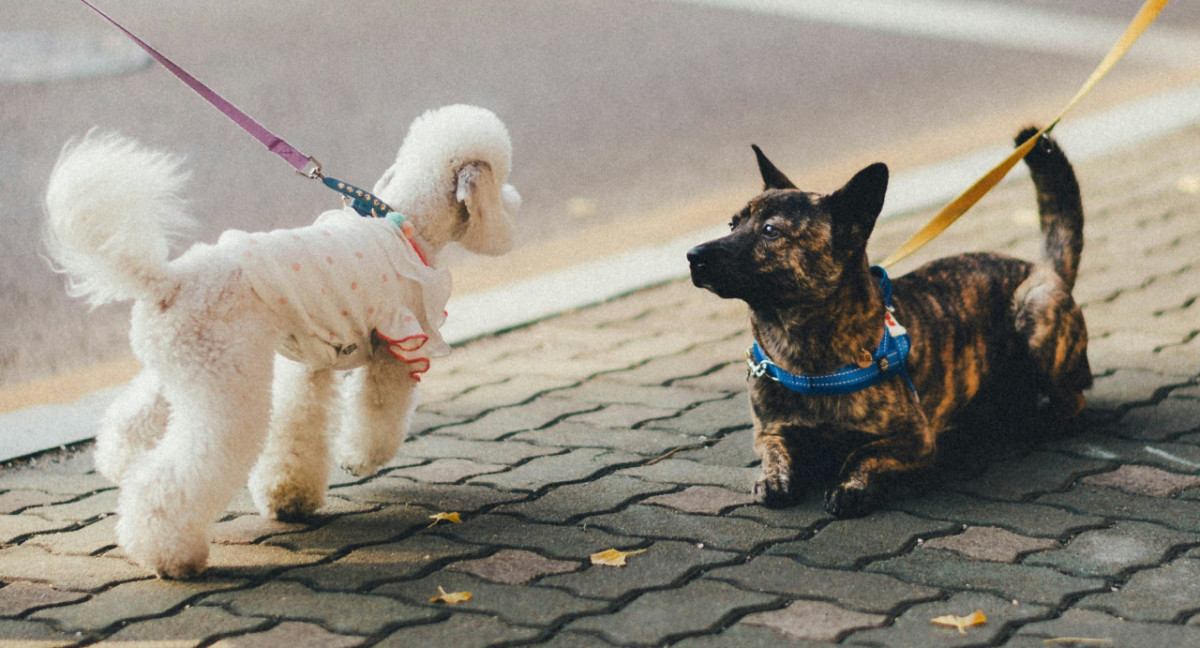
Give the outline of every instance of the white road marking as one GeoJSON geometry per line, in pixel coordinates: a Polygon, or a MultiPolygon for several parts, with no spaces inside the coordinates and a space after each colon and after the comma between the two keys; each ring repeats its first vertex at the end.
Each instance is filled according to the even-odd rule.
{"type": "MultiPolygon", "coordinates": [[[[933,39],[958,41],[1004,48],[1090,58],[1096,58],[1106,53],[1123,33],[1128,23],[1113,19],[1051,11],[1033,7],[976,0],[667,0],[674,2],[719,8],[933,39]]],[[[1190,67],[1200,61],[1200,34],[1158,24],[1150,27],[1128,54],[1129,59],[1177,67],[1190,67]]]]}

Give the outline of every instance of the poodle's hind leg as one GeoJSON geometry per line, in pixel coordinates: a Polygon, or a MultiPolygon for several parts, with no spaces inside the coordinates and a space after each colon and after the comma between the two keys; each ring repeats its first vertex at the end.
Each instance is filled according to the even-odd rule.
{"type": "Polygon", "coordinates": [[[333,369],[314,369],[277,355],[275,363],[273,410],[266,446],[251,474],[249,485],[250,492],[259,511],[265,517],[282,520],[299,520],[311,515],[323,505],[329,474],[328,442],[326,436],[329,426],[329,406],[334,394],[333,369]]]}
{"type": "Polygon", "coordinates": [[[273,347],[273,322],[267,313],[250,309],[232,313],[212,313],[211,305],[193,321],[179,321],[189,314],[172,312],[171,327],[160,325],[155,330],[164,332],[143,344],[153,353],[171,413],[165,435],[138,463],[129,465],[124,476],[117,506],[118,520],[116,530],[119,544],[131,559],[162,577],[187,578],[202,571],[207,560],[210,528],[245,481],[261,450],[269,421],[273,347]]]}
{"type": "Polygon", "coordinates": [[[119,484],[129,466],[138,463],[143,455],[157,444],[165,432],[170,408],[162,394],[161,383],[156,372],[148,368],[138,374],[108,408],[102,420],[98,434],[94,460],[97,470],[106,477],[119,484]]]}
{"type": "Polygon", "coordinates": [[[384,352],[377,352],[367,365],[349,374],[341,385],[343,408],[341,429],[336,443],[339,464],[351,474],[362,477],[373,475],[395,456],[410,427],[412,417],[419,401],[417,390],[418,379],[410,374],[413,368],[384,352]]]}

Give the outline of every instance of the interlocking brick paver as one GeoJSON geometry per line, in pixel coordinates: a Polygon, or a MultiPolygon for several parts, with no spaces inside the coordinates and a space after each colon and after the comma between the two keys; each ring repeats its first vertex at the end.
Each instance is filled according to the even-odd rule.
{"type": "Polygon", "coordinates": [[[376,511],[340,516],[323,526],[314,529],[268,538],[264,544],[283,547],[297,551],[317,553],[332,553],[349,545],[387,542],[429,524],[429,512],[421,508],[405,505],[384,506],[376,511]]]}
{"type": "Polygon", "coordinates": [[[466,513],[525,498],[526,494],[501,492],[494,489],[464,484],[449,484],[424,483],[402,478],[384,475],[364,483],[345,486],[333,490],[344,498],[374,506],[401,503],[411,506],[420,506],[432,511],[457,511],[466,513]]]}
{"type": "Polygon", "coordinates": [[[591,554],[611,548],[627,548],[637,540],[613,534],[585,523],[568,525],[542,524],[507,515],[489,514],[480,516],[460,525],[440,525],[428,532],[466,543],[501,548],[527,549],[549,557],[567,560],[584,560],[591,554]]]}
{"type": "Polygon", "coordinates": [[[960,528],[962,524],[918,518],[901,512],[883,511],[864,518],[851,520],[838,520],[830,523],[809,539],[778,544],[768,550],[772,554],[793,556],[810,565],[817,566],[847,568],[857,566],[869,560],[899,553],[916,544],[918,540],[945,534],[960,528]]]}
{"type": "Polygon", "coordinates": [[[314,624],[299,622],[284,622],[266,631],[249,633],[226,638],[215,643],[212,648],[352,648],[363,643],[365,638],[332,633],[314,624]]]}
{"type": "Polygon", "coordinates": [[[715,569],[707,573],[705,577],[728,581],[748,590],[769,592],[786,595],[792,598],[830,599],[838,601],[843,607],[869,612],[889,613],[907,604],[938,597],[942,592],[938,589],[901,581],[887,575],[857,570],[826,569],[808,566],[786,557],[764,555],[756,557],[743,564],[715,569]]]}
{"type": "Polygon", "coordinates": [[[1056,606],[1068,597],[1101,590],[1106,586],[1106,581],[1096,578],[1070,576],[1049,568],[972,560],[957,553],[935,549],[922,549],[902,556],[872,563],[865,569],[888,574],[905,581],[944,589],[988,592],[1006,599],[1056,606]]]}
{"type": "Polygon", "coordinates": [[[1075,511],[1085,511],[1089,514],[1109,517],[1152,522],[1191,533],[1200,533],[1200,502],[1184,499],[1169,499],[1129,493],[1116,489],[1086,485],[1079,485],[1066,492],[1049,494],[1038,498],[1038,502],[1075,511]]]}
{"type": "Polygon", "coordinates": [[[538,634],[538,629],[516,626],[494,617],[483,615],[457,614],[440,623],[403,628],[388,636],[375,646],[379,648],[408,648],[416,646],[454,646],[454,648],[480,648],[523,640],[529,640],[538,634]]]}
{"type": "Polygon", "coordinates": [[[347,634],[354,633],[373,634],[394,623],[428,620],[436,614],[429,608],[410,605],[387,597],[340,592],[318,592],[299,583],[283,582],[270,582],[253,588],[213,594],[201,599],[200,604],[219,606],[245,617],[281,618],[316,622],[332,631],[347,634]]]}
{"type": "Polygon", "coordinates": [[[754,626],[764,626],[776,630],[789,637],[806,640],[827,641],[834,641],[855,630],[883,625],[888,619],[885,615],[869,614],[845,609],[833,604],[821,601],[798,600],[790,604],[784,609],[752,614],[742,619],[739,623],[754,626]]]}
{"type": "Polygon", "coordinates": [[[290,569],[280,577],[287,580],[297,580],[317,590],[336,591],[363,591],[388,581],[413,579],[433,570],[446,561],[460,558],[477,556],[486,553],[487,549],[453,541],[436,535],[419,533],[401,541],[358,548],[332,562],[290,569]]]}
{"type": "Polygon", "coordinates": [[[1049,566],[1071,574],[1115,577],[1128,571],[1161,563],[1167,557],[1174,554],[1177,548],[1200,542],[1200,536],[1167,528],[1162,526],[1140,522],[1118,521],[1112,527],[1084,532],[1075,537],[1063,548],[1028,556],[1023,564],[1049,566]]]}
{"type": "Polygon", "coordinates": [[[452,484],[478,475],[502,471],[507,468],[501,465],[480,463],[471,460],[446,458],[436,460],[428,464],[400,469],[389,473],[390,476],[410,479],[421,482],[452,484]]]}
{"type": "Polygon", "coordinates": [[[674,431],[647,429],[621,429],[601,428],[574,422],[573,418],[544,428],[522,432],[510,438],[511,440],[551,446],[557,449],[567,445],[583,448],[595,448],[616,449],[646,457],[656,457],[680,447],[697,443],[697,439],[674,431]]]}
{"type": "Polygon", "coordinates": [[[699,547],[696,543],[671,541],[657,541],[645,548],[645,552],[629,558],[625,568],[588,565],[581,571],[544,578],[538,584],[563,588],[584,597],[611,599],[622,599],[635,592],[666,587],[685,580],[690,573],[714,565],[732,562],[738,555],[708,547],[699,547]]]}
{"type": "MultiPolygon", "coordinates": [[[[895,507],[913,514],[947,520],[957,521],[973,526],[998,526],[1026,536],[1058,538],[1080,531],[1102,526],[1106,519],[1098,514],[1065,511],[1059,508],[1032,503],[1019,503],[1003,501],[994,501],[944,492],[934,492],[919,498],[914,498],[894,504],[895,507]]],[[[1039,503],[1048,498],[1041,498],[1039,503]]]]}
{"type": "Polygon", "coordinates": [[[786,529],[769,529],[743,518],[687,514],[660,507],[639,504],[631,506],[619,512],[585,518],[583,523],[604,528],[623,535],[691,541],[705,546],[728,551],[750,552],[760,545],[795,538],[796,532],[786,529]]]}
{"type": "Polygon", "coordinates": [[[544,576],[574,571],[581,568],[582,564],[578,562],[548,559],[536,553],[522,550],[504,549],[486,558],[456,562],[448,567],[453,571],[461,571],[477,576],[494,583],[509,585],[521,585],[544,576]]]}
{"type": "Polygon", "coordinates": [[[1026,537],[997,527],[969,527],[959,534],[934,538],[922,544],[924,548],[944,549],[956,552],[974,559],[1010,563],[1016,562],[1021,555],[1032,552],[1049,550],[1060,546],[1056,540],[1026,537]]]}
{"type": "Polygon", "coordinates": [[[654,496],[643,501],[648,504],[654,504],[671,508],[686,513],[701,513],[711,515],[715,515],[728,508],[748,504],[754,500],[748,492],[737,492],[714,486],[692,486],[680,492],[654,496]]]}
{"type": "Polygon", "coordinates": [[[1147,466],[1124,465],[1113,471],[1085,477],[1082,481],[1087,484],[1111,487],[1133,493],[1157,497],[1172,497],[1180,492],[1200,485],[1200,476],[1174,473],[1147,466]]]}
{"type": "Polygon", "coordinates": [[[1117,591],[1099,593],[1088,596],[1079,603],[1080,607],[1103,610],[1123,618],[1146,621],[1163,621],[1184,620],[1196,613],[1200,599],[1200,560],[1189,558],[1178,558],[1166,564],[1145,569],[1134,573],[1124,585],[1117,591]]]}
{"type": "Polygon", "coordinates": [[[545,626],[556,625],[576,616],[600,612],[608,606],[607,602],[576,597],[561,590],[533,585],[516,585],[496,584],[467,573],[446,569],[417,580],[391,583],[375,588],[371,593],[403,600],[416,606],[422,606],[430,615],[438,613],[444,604],[430,603],[429,598],[439,595],[439,587],[448,592],[466,591],[472,594],[470,600],[454,605],[455,612],[476,612],[498,617],[507,622],[524,626],[545,626]]]}
{"type": "Polygon", "coordinates": [[[750,468],[709,465],[693,461],[671,458],[667,458],[657,462],[624,469],[623,474],[658,482],[679,484],[684,483],[718,486],[733,490],[749,490],[761,471],[757,468],[750,468]]]}
{"type": "Polygon", "coordinates": [[[654,645],[670,637],[704,631],[719,625],[721,619],[740,611],[771,606],[779,601],[777,597],[737,589],[730,585],[714,581],[700,580],[677,589],[652,592],[642,595],[615,613],[576,620],[566,627],[570,630],[595,633],[611,642],[622,645],[654,645]]]}
{"type": "Polygon", "coordinates": [[[41,533],[29,539],[26,544],[38,546],[56,554],[95,555],[116,544],[115,526],[117,518],[112,515],[78,528],[70,528],[66,530],[41,533]]]}
{"type": "Polygon", "coordinates": [[[0,617],[15,617],[34,609],[76,602],[88,598],[87,594],[79,592],[62,591],[42,583],[18,581],[6,585],[0,588],[0,617]]]}
{"type": "Polygon", "coordinates": [[[31,648],[56,648],[77,645],[80,637],[76,635],[64,633],[54,629],[47,624],[31,621],[8,619],[0,619],[0,637],[4,638],[6,643],[17,648],[23,648],[27,646],[31,648]]]}
{"type": "Polygon", "coordinates": [[[15,514],[17,515],[0,515],[0,543],[8,544],[21,537],[72,526],[72,523],[63,521],[55,522],[31,515],[15,514]]]}
{"type": "MultiPolygon", "coordinates": [[[[932,478],[898,485],[881,509],[859,519],[836,520],[823,509],[824,484],[813,485],[794,506],[772,509],[753,502],[749,491],[760,473],[753,445],[743,353],[751,338],[745,305],[676,281],[462,345],[428,374],[410,438],[378,474],[365,479],[334,469],[326,506],[306,521],[285,524],[260,518],[247,489],[240,489],[214,526],[208,572],[188,582],[160,581],[126,559],[115,538],[117,489],[94,470],[89,443],[0,466],[0,644],[7,646],[211,647],[287,646],[627,648],[669,644],[676,648],[884,646],[1044,646],[1043,641],[1088,639],[1135,647],[1200,645],[1200,287],[1200,200],[1180,189],[1180,177],[1200,177],[1200,125],[1076,165],[1088,208],[1087,247],[1074,294],[1087,316],[1096,381],[1083,416],[1064,426],[1041,416],[946,436],[932,478]],[[987,622],[960,634],[929,619],[985,611],[987,622]],[[589,555],[612,548],[636,551],[622,568],[590,564],[589,555]],[[472,592],[472,600],[455,605],[430,602],[440,588],[472,592]],[[431,517],[458,512],[458,525],[431,517]]],[[[939,251],[989,249],[1035,258],[1042,245],[1028,179],[1002,185],[935,244],[939,251]]],[[[879,223],[869,253],[882,259],[933,213],[929,210],[879,223]]],[[[897,276],[923,261],[916,257],[893,268],[897,276]]]]}
{"type": "Polygon", "coordinates": [[[91,591],[124,581],[146,578],[147,573],[125,560],[109,557],[58,556],[31,545],[21,545],[0,549],[0,580],[7,582],[26,580],[45,582],[59,589],[83,591],[91,591]]]}
{"type": "Polygon", "coordinates": [[[168,648],[187,648],[199,645],[221,635],[233,634],[266,627],[270,623],[267,619],[237,616],[219,608],[200,605],[186,607],[176,614],[167,617],[138,621],[130,624],[95,645],[104,648],[123,648],[149,646],[168,648]]]}
{"type": "Polygon", "coordinates": [[[272,520],[256,514],[238,516],[230,520],[219,522],[213,526],[212,541],[221,544],[251,544],[270,536],[304,530],[306,525],[298,523],[290,523],[272,520]]]}
{"type": "Polygon", "coordinates": [[[998,462],[986,468],[981,475],[977,473],[949,483],[946,488],[988,499],[1023,501],[1042,493],[1063,490],[1082,476],[1111,468],[1113,464],[1109,461],[1076,457],[1059,453],[1038,451],[1022,457],[998,462]]]}
{"type": "Polygon", "coordinates": [[[612,474],[588,481],[556,487],[534,500],[503,506],[502,511],[520,515],[543,522],[563,522],[580,515],[578,503],[586,500],[593,511],[600,511],[616,509],[634,499],[671,490],[674,486],[637,479],[620,474],[612,474]]]}
{"type": "MultiPolygon", "coordinates": [[[[1167,398],[1152,406],[1135,407],[1126,412],[1112,427],[1114,433],[1120,436],[1129,438],[1160,441],[1170,439],[1180,434],[1200,429],[1200,401],[1182,398],[1167,398]]],[[[1200,315],[1194,320],[1200,323],[1200,315]]]]}
{"type": "Polygon", "coordinates": [[[1069,609],[1058,618],[1025,625],[1006,645],[1022,648],[1045,647],[1047,641],[1073,637],[1093,640],[1092,645],[1109,645],[1124,648],[1161,648],[1167,646],[1186,646],[1200,644],[1200,627],[1138,622],[1114,617],[1099,611],[1082,609],[1069,609]]]}
{"type": "Polygon", "coordinates": [[[51,621],[60,629],[74,631],[105,628],[122,621],[157,616],[205,593],[240,586],[239,582],[210,579],[193,582],[181,582],[152,579],[121,583],[82,602],[45,609],[34,613],[30,618],[51,621]]]}
{"type": "Polygon", "coordinates": [[[471,479],[468,483],[495,487],[504,490],[534,491],[556,483],[576,481],[586,479],[617,465],[627,464],[641,460],[638,456],[615,450],[608,451],[591,448],[579,448],[563,454],[538,457],[508,471],[483,475],[471,479]]]}
{"type": "Polygon", "coordinates": [[[19,512],[23,509],[57,503],[67,499],[67,496],[51,494],[36,490],[12,490],[0,493],[0,515],[7,515],[19,512]]]}
{"type": "Polygon", "coordinates": [[[864,643],[870,645],[883,645],[892,648],[928,648],[932,646],[979,646],[990,645],[1003,634],[1008,624],[1023,622],[1049,615],[1050,607],[1022,602],[1017,604],[1010,600],[979,592],[968,592],[954,595],[947,600],[925,603],[912,607],[888,627],[855,632],[847,639],[851,643],[864,643]],[[957,629],[933,624],[930,619],[944,615],[967,616],[977,610],[982,611],[987,619],[986,623],[969,628],[960,633],[957,629]]]}

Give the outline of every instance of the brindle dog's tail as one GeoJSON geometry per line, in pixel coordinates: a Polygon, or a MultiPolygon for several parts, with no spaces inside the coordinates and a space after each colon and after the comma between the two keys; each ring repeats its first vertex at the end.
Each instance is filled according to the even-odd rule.
{"type": "MultiPolygon", "coordinates": [[[[1079,186],[1071,165],[1055,141],[1045,135],[1024,158],[1029,168],[1036,188],[1041,227],[1044,237],[1044,259],[1063,280],[1069,290],[1074,287],[1083,246],[1083,214],[1079,186]]],[[[1039,129],[1035,127],[1027,127],[1016,136],[1015,142],[1018,146],[1037,133],[1039,129]]]]}

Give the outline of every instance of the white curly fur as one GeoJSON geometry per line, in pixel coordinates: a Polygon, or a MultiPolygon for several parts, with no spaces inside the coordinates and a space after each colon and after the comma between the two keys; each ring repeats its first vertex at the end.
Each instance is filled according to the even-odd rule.
{"type": "MultiPolygon", "coordinates": [[[[371,475],[394,456],[407,432],[417,402],[416,381],[405,366],[381,348],[343,379],[329,367],[310,367],[276,355],[280,322],[251,288],[235,254],[225,247],[197,244],[174,260],[168,260],[171,239],[191,224],[179,195],[186,179],[179,160],[116,135],[91,133],[66,147],[52,173],[46,194],[46,247],[52,259],[68,278],[68,291],[94,305],[133,298],[131,347],[145,367],[105,414],[97,440],[96,468],[120,485],[117,532],[119,544],[132,559],[163,577],[184,578],[202,571],[208,557],[208,530],[246,479],[258,508],[267,517],[293,519],[310,515],[323,504],[330,463],[329,445],[333,440],[340,463],[356,475],[371,475]],[[343,405],[340,415],[330,406],[339,397],[343,405]]],[[[415,120],[393,164],[376,185],[376,194],[414,223],[415,242],[432,265],[443,247],[454,241],[473,251],[497,255],[512,247],[512,215],[519,204],[519,195],[506,181],[512,159],[508,132],[497,117],[483,108],[458,105],[430,111],[415,120]]]]}

